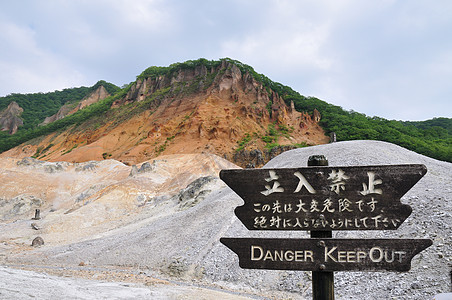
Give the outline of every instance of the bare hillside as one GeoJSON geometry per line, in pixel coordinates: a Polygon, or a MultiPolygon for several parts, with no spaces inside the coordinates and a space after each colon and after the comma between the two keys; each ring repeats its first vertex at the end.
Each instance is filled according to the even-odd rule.
{"type": "MultiPolygon", "coordinates": [[[[248,270],[239,268],[237,256],[219,242],[220,237],[308,237],[306,232],[285,233],[249,232],[233,214],[234,208],[242,203],[241,199],[218,179],[218,170],[235,166],[215,156],[180,156],[163,158],[144,166],[129,167],[114,161],[95,162],[80,164],[55,163],[32,162],[2,158],[1,181],[0,193],[2,197],[0,232],[1,243],[0,254],[2,265],[17,267],[23,264],[29,268],[43,270],[60,275],[94,278],[106,270],[117,269],[136,277],[136,282],[144,283],[151,278],[158,278],[218,287],[252,295],[278,298],[311,299],[310,273],[297,271],[248,270]],[[46,193],[46,187],[58,187],[60,180],[66,180],[68,174],[81,178],[62,183],[57,202],[51,192],[46,193]],[[31,248],[31,240],[38,235],[44,238],[44,246],[31,248]],[[42,208],[42,220],[30,220],[36,207],[42,208]],[[27,179],[29,171],[43,175],[37,180],[27,179]],[[12,201],[30,209],[16,212],[12,201]],[[39,229],[32,229],[31,223],[35,223],[39,229]],[[52,174],[52,167],[60,170],[52,174]]],[[[425,299],[451,289],[450,274],[452,263],[451,226],[452,208],[452,164],[434,160],[388,143],[372,141],[354,141],[329,144],[287,151],[270,161],[265,167],[304,167],[310,155],[323,154],[328,158],[330,166],[371,165],[417,163],[426,164],[428,172],[402,199],[402,203],[409,204],[413,209],[411,216],[395,231],[350,232],[334,233],[335,237],[372,238],[430,238],[434,244],[413,259],[411,271],[405,273],[385,272],[335,272],[336,298],[341,299],[356,299],[365,294],[368,299],[425,299]]],[[[108,279],[123,280],[121,276],[108,279]]]]}
{"type": "MultiPolygon", "coordinates": [[[[327,143],[329,139],[319,124],[322,115],[316,110],[311,114],[297,111],[294,105],[287,105],[281,95],[266,87],[248,72],[242,72],[236,64],[223,60],[217,67],[207,68],[204,64],[190,69],[179,68],[172,73],[158,76],[150,74],[141,76],[126,90],[111,101],[106,112],[70,126],[64,130],[53,132],[32,140],[0,154],[0,157],[13,157],[20,158],[33,156],[41,160],[50,161],[84,162],[92,160],[114,159],[129,165],[138,164],[162,155],[198,153],[212,153],[243,166],[250,165],[259,167],[282,151],[302,145],[314,145],[327,143]]],[[[81,112],[88,110],[107,95],[99,88],[72,110],[62,107],[64,111],[50,118],[49,122],[66,117],[76,111],[81,112]]]]}

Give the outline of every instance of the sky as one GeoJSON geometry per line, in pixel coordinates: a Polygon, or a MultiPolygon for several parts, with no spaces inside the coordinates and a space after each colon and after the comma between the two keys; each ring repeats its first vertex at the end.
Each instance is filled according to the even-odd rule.
{"type": "Polygon", "coordinates": [[[101,79],[122,86],[136,80],[136,76],[150,66],[167,66],[173,63],[202,58],[213,60],[228,57],[249,65],[272,80],[288,86],[305,96],[313,96],[335,105],[371,116],[400,120],[425,120],[437,117],[452,117],[452,1],[446,0],[215,0],[20,0],[12,1],[0,0],[0,96],[16,93],[46,92],[81,86],[91,86],[101,79]]]}

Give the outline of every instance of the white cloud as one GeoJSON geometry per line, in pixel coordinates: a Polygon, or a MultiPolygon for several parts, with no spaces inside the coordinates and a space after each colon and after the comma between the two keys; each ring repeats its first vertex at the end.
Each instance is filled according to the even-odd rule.
{"type": "Polygon", "coordinates": [[[210,59],[229,57],[250,65],[257,71],[306,95],[315,96],[331,103],[368,114],[391,118],[411,118],[422,119],[426,98],[434,94],[434,101],[428,105],[433,109],[440,107],[438,114],[448,110],[445,103],[450,101],[451,87],[448,81],[451,76],[452,30],[452,1],[431,2],[418,0],[409,1],[389,0],[376,1],[342,0],[299,1],[291,0],[241,0],[229,1],[135,0],[23,1],[0,2],[0,94],[24,91],[18,88],[39,91],[81,85],[91,85],[101,78],[119,85],[133,81],[136,75],[151,65],[164,66],[176,62],[203,57],[210,59]],[[407,107],[407,102],[413,112],[408,115],[401,107],[407,107]]]}
{"type": "Polygon", "coordinates": [[[86,83],[82,74],[70,66],[70,64],[56,55],[39,47],[35,41],[36,34],[32,29],[18,26],[5,22],[0,22],[0,44],[4,45],[0,48],[0,95],[5,95],[12,92],[17,93],[42,92],[70,87],[86,83]]]}
{"type": "Polygon", "coordinates": [[[325,41],[328,35],[328,30],[323,26],[315,27],[305,26],[305,30],[301,30],[297,32],[290,31],[286,32],[282,32],[276,29],[265,29],[258,34],[254,34],[241,38],[228,40],[221,43],[221,50],[222,56],[228,56],[235,58],[244,59],[250,63],[256,62],[260,65],[266,63],[276,68],[287,69],[320,70],[328,70],[332,63],[330,58],[322,56],[322,49],[325,45],[325,41]],[[271,37],[278,37],[276,40],[271,37]]]}
{"type": "Polygon", "coordinates": [[[164,2],[153,0],[134,0],[132,6],[130,1],[126,0],[116,0],[114,1],[105,1],[104,5],[111,5],[116,17],[116,21],[122,26],[129,28],[141,29],[145,32],[156,32],[164,30],[166,26],[172,25],[169,21],[170,16],[164,8],[164,2]]]}
{"type": "MultiPolygon", "coordinates": [[[[81,85],[91,85],[101,79],[113,80],[120,85],[125,83],[118,79],[122,73],[127,73],[127,65],[124,69],[124,62],[134,60],[136,64],[142,61],[142,47],[148,47],[153,37],[165,34],[171,27],[168,15],[162,7],[162,1],[137,0],[133,1],[116,0],[114,1],[62,1],[56,2],[44,1],[39,3],[32,1],[25,6],[8,5],[0,14],[0,87],[0,95],[5,95],[10,93],[46,91],[81,85]]],[[[134,80],[135,73],[127,81],[134,80]]],[[[139,67],[145,69],[146,65],[139,67]]]]}
{"type": "Polygon", "coordinates": [[[12,93],[29,93],[46,92],[84,85],[91,85],[92,83],[86,82],[84,76],[76,71],[67,72],[58,65],[47,66],[46,69],[36,68],[31,68],[27,66],[15,64],[9,64],[4,62],[0,62],[0,85],[3,86],[7,83],[8,89],[0,89],[0,95],[6,95],[12,93]]]}

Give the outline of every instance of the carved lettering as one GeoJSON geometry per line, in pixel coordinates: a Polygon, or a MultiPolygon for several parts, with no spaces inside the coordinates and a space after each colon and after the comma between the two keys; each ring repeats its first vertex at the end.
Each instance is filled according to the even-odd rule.
{"type": "Polygon", "coordinates": [[[262,259],[263,255],[263,251],[262,247],[258,246],[251,245],[251,260],[253,261],[257,261],[262,259]],[[258,256],[254,255],[256,254],[256,250],[258,250],[260,254],[258,256]]]}
{"type": "Polygon", "coordinates": [[[369,252],[369,258],[370,258],[372,262],[378,262],[382,261],[383,257],[383,250],[381,248],[377,247],[373,247],[369,252]],[[377,255],[378,255],[378,257],[374,256],[377,255]],[[378,254],[375,253],[378,252],[378,254]]]}
{"type": "Polygon", "coordinates": [[[330,248],[325,246],[324,255],[324,262],[328,262],[349,263],[360,263],[364,261],[368,258],[371,262],[375,263],[379,263],[383,261],[387,263],[392,263],[396,259],[401,263],[406,256],[406,251],[385,250],[380,247],[376,246],[371,248],[368,252],[360,250],[356,251],[349,251],[341,250],[336,246],[330,248]]]}
{"type": "Polygon", "coordinates": [[[281,261],[281,262],[285,261],[289,262],[293,261],[298,262],[314,262],[314,252],[310,250],[264,250],[264,248],[260,246],[251,245],[251,249],[250,256],[251,261],[281,261]]]}
{"type": "Polygon", "coordinates": [[[364,184],[366,183],[362,183],[363,189],[363,191],[359,192],[363,195],[374,194],[382,194],[382,190],[380,189],[375,188],[376,185],[382,184],[382,180],[380,179],[375,179],[375,173],[373,172],[367,172],[369,181],[368,180],[368,185],[364,184]]]}
{"type": "Polygon", "coordinates": [[[332,261],[337,262],[337,261],[333,255],[333,253],[337,248],[338,247],[333,247],[332,249],[328,251],[328,247],[325,247],[325,254],[324,261],[327,262],[329,257],[332,261]]]}
{"type": "Polygon", "coordinates": [[[298,177],[299,181],[299,182],[294,192],[295,193],[299,192],[304,186],[308,191],[309,193],[314,194],[316,193],[315,189],[311,186],[304,176],[298,171],[293,174],[297,177],[298,177]]]}

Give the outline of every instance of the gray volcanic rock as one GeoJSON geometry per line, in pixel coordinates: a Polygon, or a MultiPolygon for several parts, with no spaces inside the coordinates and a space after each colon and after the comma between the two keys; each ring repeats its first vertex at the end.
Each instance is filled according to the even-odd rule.
{"type": "Polygon", "coordinates": [[[0,197],[0,220],[10,218],[16,215],[22,215],[27,213],[31,214],[34,209],[41,207],[42,203],[42,200],[38,198],[33,195],[22,194],[10,199],[5,199],[0,197]]]}
{"type": "MultiPolygon", "coordinates": [[[[128,282],[110,281],[75,278],[69,278],[30,271],[7,268],[0,266],[0,299],[79,299],[90,300],[107,299],[111,300],[128,299],[145,299],[156,300],[179,299],[195,299],[206,300],[210,299],[235,300],[260,299],[251,295],[239,295],[238,293],[212,288],[206,288],[180,282],[170,282],[152,278],[147,276],[143,273],[138,276],[147,277],[146,285],[128,282]]],[[[98,270],[93,276],[94,278],[102,274],[102,270],[98,270]]],[[[124,277],[134,277],[134,273],[124,274],[124,277]]],[[[91,270],[91,272],[96,272],[96,270],[91,270]]]]}
{"type": "Polygon", "coordinates": [[[133,165],[131,171],[129,175],[131,177],[135,176],[139,174],[143,174],[146,173],[151,172],[155,169],[156,165],[156,161],[154,160],[152,164],[148,162],[143,163],[139,168],[135,165],[133,165]]]}
{"type": "Polygon", "coordinates": [[[70,164],[67,162],[51,162],[43,161],[30,157],[26,157],[21,160],[17,162],[17,166],[33,168],[34,169],[42,169],[44,172],[49,173],[56,173],[60,172],[65,171],[67,167],[70,164]]]}
{"type": "MultiPolygon", "coordinates": [[[[213,180],[203,195],[204,199],[183,210],[179,209],[179,201],[170,198],[144,206],[146,216],[135,223],[102,235],[97,238],[72,244],[53,247],[46,245],[32,252],[38,255],[18,254],[8,259],[17,262],[28,262],[38,264],[70,265],[75,262],[84,261],[97,266],[122,266],[148,270],[170,278],[213,284],[276,298],[311,299],[311,272],[298,271],[250,270],[240,268],[235,254],[219,242],[220,237],[236,237],[307,238],[308,232],[264,232],[248,231],[234,215],[234,208],[244,202],[219,180],[213,180]]],[[[346,232],[332,233],[335,238],[427,238],[433,240],[433,245],[416,256],[412,261],[410,271],[405,273],[385,272],[335,272],[335,294],[337,299],[428,299],[437,294],[449,292],[451,288],[452,249],[451,245],[452,227],[452,164],[428,158],[392,144],[374,141],[350,141],[297,149],[285,152],[269,162],[264,168],[305,167],[309,156],[323,154],[328,158],[330,166],[405,164],[425,164],[429,172],[400,200],[413,208],[412,214],[398,229],[392,231],[346,232]]],[[[182,193],[186,202],[191,200],[186,198],[190,193],[182,193]]]]}
{"type": "Polygon", "coordinates": [[[145,288],[132,286],[124,283],[103,283],[90,280],[63,278],[35,272],[11,269],[0,266],[0,298],[3,299],[94,299],[149,299],[158,295],[145,288]]]}
{"type": "Polygon", "coordinates": [[[34,247],[39,247],[44,245],[44,239],[43,241],[42,237],[38,236],[39,237],[34,238],[31,244],[34,247]]]}
{"type": "Polygon", "coordinates": [[[412,261],[411,271],[405,273],[385,272],[338,272],[335,276],[336,296],[340,298],[355,299],[361,298],[363,294],[370,295],[368,299],[388,299],[392,298],[411,299],[428,299],[439,293],[449,292],[452,288],[451,276],[452,264],[452,164],[432,159],[389,143],[374,141],[350,141],[330,144],[286,152],[267,163],[266,168],[305,166],[310,155],[324,155],[329,161],[329,166],[412,164],[424,164],[427,168],[427,174],[401,199],[402,203],[410,205],[413,211],[410,217],[402,224],[398,230],[391,231],[355,232],[347,232],[333,233],[333,237],[344,238],[427,238],[433,240],[433,245],[416,256],[412,261]]]}

